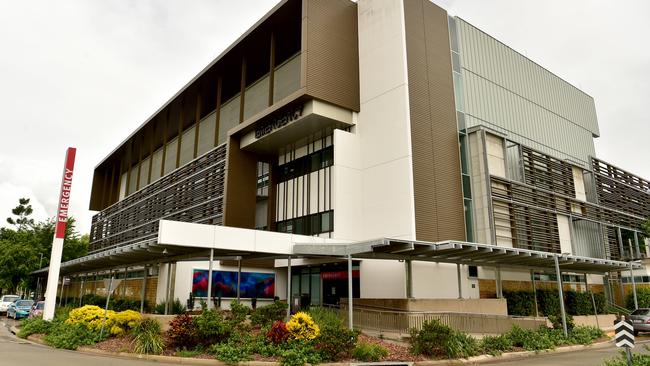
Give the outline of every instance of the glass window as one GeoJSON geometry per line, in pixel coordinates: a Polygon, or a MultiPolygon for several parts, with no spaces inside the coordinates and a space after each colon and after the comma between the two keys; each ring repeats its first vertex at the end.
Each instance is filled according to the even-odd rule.
{"type": "Polygon", "coordinates": [[[214,147],[214,138],[216,123],[216,112],[213,112],[200,121],[199,126],[199,135],[197,151],[197,157],[205,153],[210,150],[214,147]]]}
{"type": "Polygon", "coordinates": [[[137,164],[131,168],[130,173],[128,180],[129,180],[129,185],[127,195],[134,193],[137,189],[138,170],[138,166],[137,164]]]}
{"type": "Polygon", "coordinates": [[[168,174],[172,171],[176,169],[176,164],[177,150],[178,140],[179,139],[175,138],[166,144],[166,149],[164,165],[164,175],[168,174]]]}
{"type": "Polygon", "coordinates": [[[449,24],[450,46],[453,51],[459,52],[459,48],[458,35],[457,31],[455,18],[451,17],[448,17],[449,23],[449,24]]]}
{"type": "Polygon", "coordinates": [[[452,57],[452,67],[453,71],[460,73],[461,71],[460,61],[460,57],[458,53],[454,52],[451,53],[452,57]]]}
{"type": "Polygon", "coordinates": [[[181,144],[180,155],[179,166],[183,166],[189,162],[194,158],[195,133],[195,132],[195,127],[194,125],[186,130],[182,135],[181,144]]]}
{"type": "Polygon", "coordinates": [[[151,170],[151,182],[153,182],[159,178],[160,178],[161,174],[162,160],[162,154],[163,150],[164,149],[160,148],[154,152],[153,156],[153,160],[151,170]]]}
{"type": "Polygon", "coordinates": [[[221,106],[220,113],[219,123],[218,140],[218,145],[225,143],[228,136],[227,134],[229,130],[235,127],[239,124],[240,102],[240,96],[238,95],[231,99],[226,103],[221,106]]]}
{"type": "Polygon", "coordinates": [[[332,231],[332,225],[333,227],[332,218],[332,213],[331,211],[321,214],[321,232],[327,232],[332,231]]]}
{"type": "Polygon", "coordinates": [[[149,183],[148,181],[148,177],[150,165],[150,157],[146,157],[148,158],[143,159],[140,166],[140,174],[138,190],[144,187],[149,183]]]}

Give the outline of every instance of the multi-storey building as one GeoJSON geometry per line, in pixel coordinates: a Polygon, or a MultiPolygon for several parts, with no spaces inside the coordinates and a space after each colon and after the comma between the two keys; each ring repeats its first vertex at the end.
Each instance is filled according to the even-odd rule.
{"type": "MultiPolygon", "coordinates": [[[[348,281],[351,275],[354,298],[458,298],[498,297],[503,286],[547,279],[542,264],[518,256],[544,257],[544,253],[569,255],[566,281],[583,281],[582,273],[625,269],[627,264],[616,261],[644,257],[649,244],[640,227],[650,215],[650,182],[596,158],[593,139],[600,135],[593,98],[484,32],[426,0],[283,0],[141,125],[96,166],[89,209],[99,211],[93,218],[90,255],[64,264],[63,273],[73,274],[83,293],[97,290],[109,270],[119,270],[125,280],[118,295],[138,297],[144,293],[151,302],[174,298],[204,297],[208,252],[216,255],[216,297],[235,297],[231,286],[239,269],[245,286],[236,294],[244,298],[287,298],[287,286],[293,295],[304,295],[313,303],[336,303],[348,294],[348,281]],[[415,246],[449,241],[483,243],[504,252],[482,266],[476,255],[427,257],[427,251],[408,252],[415,246]],[[377,238],[390,238],[412,256],[400,261],[398,247],[387,254],[355,252],[350,272],[335,249],[343,243],[364,243],[377,238]],[[295,245],[321,243],[320,252],[295,251],[295,245]]],[[[589,276],[592,286],[604,285],[603,276],[589,276]]]]}

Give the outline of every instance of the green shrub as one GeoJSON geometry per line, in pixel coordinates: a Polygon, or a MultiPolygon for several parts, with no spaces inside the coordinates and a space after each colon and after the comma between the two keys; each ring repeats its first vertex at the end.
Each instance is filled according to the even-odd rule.
{"type": "Polygon", "coordinates": [[[535,315],[535,299],[533,291],[503,291],[503,295],[507,302],[508,315],[525,316],[530,316],[535,315]]]}
{"type": "Polygon", "coordinates": [[[509,332],[505,334],[511,341],[514,347],[520,347],[530,351],[535,351],[548,349],[552,349],[555,347],[555,343],[549,336],[545,328],[543,327],[537,330],[528,330],[515,325],[509,332]]]}
{"type": "Polygon", "coordinates": [[[232,331],[232,327],[229,323],[225,321],[221,313],[217,310],[211,309],[213,310],[204,310],[201,315],[193,319],[194,325],[198,339],[200,344],[208,345],[221,342],[227,338],[232,331]]]}
{"type": "Polygon", "coordinates": [[[590,344],[595,340],[605,336],[605,334],[600,328],[589,326],[575,326],[569,334],[568,341],[573,344],[579,344],[586,345],[590,344]]]}
{"type": "Polygon", "coordinates": [[[160,303],[159,303],[154,306],[154,313],[157,314],[163,314],[165,313],[166,303],[164,302],[160,303]]]}
{"type": "Polygon", "coordinates": [[[242,304],[237,302],[236,300],[232,300],[230,307],[230,315],[229,319],[230,323],[234,326],[242,323],[246,320],[246,316],[250,313],[250,308],[242,304]]]}
{"type": "MultiPolygon", "coordinates": [[[[552,324],[553,328],[556,329],[563,330],[563,326],[562,319],[561,315],[548,315],[548,319],[552,324]]],[[[567,331],[571,331],[575,326],[575,324],[572,316],[568,314],[567,313],[566,318],[567,331]]]]}
{"type": "MultiPolygon", "coordinates": [[[[185,313],[186,311],[185,304],[184,306],[178,298],[172,302],[171,312],[170,315],[176,315],[185,313]]],[[[155,314],[165,314],[166,303],[164,300],[163,302],[156,304],[153,309],[155,314]]],[[[139,310],[139,304],[137,309],[139,310]]]]}
{"type": "Polygon", "coordinates": [[[452,358],[469,357],[478,354],[479,349],[476,340],[467,334],[456,331],[434,319],[429,321],[425,321],[421,330],[412,329],[410,333],[411,352],[417,355],[424,355],[436,357],[452,358]]]}
{"type": "Polygon", "coordinates": [[[250,319],[252,324],[262,326],[273,324],[277,321],[285,319],[287,312],[287,304],[276,299],[272,304],[258,308],[251,314],[250,319]]]}
{"type": "MultiPolygon", "coordinates": [[[[645,308],[650,307],[650,288],[642,287],[637,287],[636,291],[637,293],[637,300],[639,308],[645,308]]],[[[626,307],[631,310],[635,310],[634,302],[634,298],[633,293],[629,293],[626,298],[626,307]]]]}
{"type": "Polygon", "coordinates": [[[143,354],[161,354],[164,348],[164,342],[161,335],[161,327],[157,320],[149,318],[142,321],[133,330],[134,338],[135,352],[143,354]]]}
{"type": "Polygon", "coordinates": [[[46,343],[54,347],[72,350],[76,350],[80,346],[94,344],[102,339],[98,332],[91,330],[84,326],[79,324],[67,324],[60,322],[58,322],[50,328],[50,331],[43,339],[46,343]]]}
{"type": "Polygon", "coordinates": [[[343,322],[336,311],[320,307],[312,307],[309,311],[310,316],[320,326],[320,334],[315,340],[317,348],[323,361],[336,361],[350,356],[356,344],[358,335],[358,331],[348,329],[343,322]]]}
{"type": "Polygon", "coordinates": [[[21,338],[26,338],[30,335],[35,334],[47,334],[52,326],[51,322],[43,320],[43,319],[39,317],[37,318],[30,318],[24,319],[21,323],[20,330],[17,335],[21,338]]]}
{"type": "Polygon", "coordinates": [[[498,336],[485,336],[481,339],[480,344],[480,348],[483,353],[489,354],[494,356],[499,355],[504,352],[512,351],[513,345],[512,340],[508,336],[504,335],[498,336]]]}
{"type": "Polygon", "coordinates": [[[211,353],[213,353],[217,359],[228,364],[237,364],[238,362],[247,361],[251,359],[251,349],[248,347],[242,347],[241,345],[229,343],[224,343],[222,344],[217,344],[213,345],[210,349],[211,353]]]}
{"type": "Polygon", "coordinates": [[[361,342],[353,349],[352,354],[353,358],[360,361],[367,362],[379,362],[383,358],[388,356],[389,354],[388,350],[380,345],[361,342]]]}
{"type": "Polygon", "coordinates": [[[311,342],[302,340],[294,340],[286,343],[284,348],[279,351],[279,354],[281,358],[281,364],[284,366],[301,366],[308,363],[313,365],[322,362],[319,354],[311,342]]]}

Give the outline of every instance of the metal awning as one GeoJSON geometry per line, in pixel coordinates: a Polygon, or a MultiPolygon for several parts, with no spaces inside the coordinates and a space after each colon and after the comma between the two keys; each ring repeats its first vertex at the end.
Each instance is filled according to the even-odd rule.
{"type": "Polygon", "coordinates": [[[308,256],[327,256],[344,257],[349,255],[357,259],[379,259],[424,261],[482,266],[522,268],[529,269],[554,270],[556,256],[563,272],[589,273],[600,274],[611,271],[629,270],[631,264],[634,270],[642,268],[642,264],[563,254],[466,242],[456,241],[430,242],[399,239],[384,238],[348,244],[324,244],[305,243],[295,244],[293,248],[294,254],[308,256]]]}
{"type": "MultiPolygon", "coordinates": [[[[132,266],[140,266],[144,264],[203,260],[208,261],[211,249],[176,245],[159,244],[155,238],[151,240],[115,248],[68,261],[61,264],[61,275],[76,273],[98,271],[119,267],[132,266]]],[[[274,255],[267,253],[252,253],[246,251],[214,248],[214,255],[218,260],[257,259],[286,258],[286,255],[274,255]]],[[[46,267],[31,273],[35,275],[46,276],[50,267],[46,267]]]]}

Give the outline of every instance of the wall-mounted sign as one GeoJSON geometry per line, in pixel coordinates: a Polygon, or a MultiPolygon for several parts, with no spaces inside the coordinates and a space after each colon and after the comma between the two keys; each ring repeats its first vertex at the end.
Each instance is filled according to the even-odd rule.
{"type": "MultiPolygon", "coordinates": [[[[240,296],[243,298],[267,298],[271,299],[274,297],[275,273],[242,272],[242,278],[240,282],[240,296]]],[[[238,272],[228,271],[220,271],[216,270],[212,272],[212,297],[220,297],[233,298],[237,296],[237,280],[238,272]]],[[[194,269],[192,283],[192,294],[196,297],[207,297],[208,279],[208,270],[194,269]]]]}
{"type": "Polygon", "coordinates": [[[279,129],[296,120],[302,116],[303,110],[304,105],[299,105],[285,110],[278,113],[272,115],[270,119],[261,123],[256,127],[255,132],[255,138],[258,139],[278,129],[279,129]]]}

